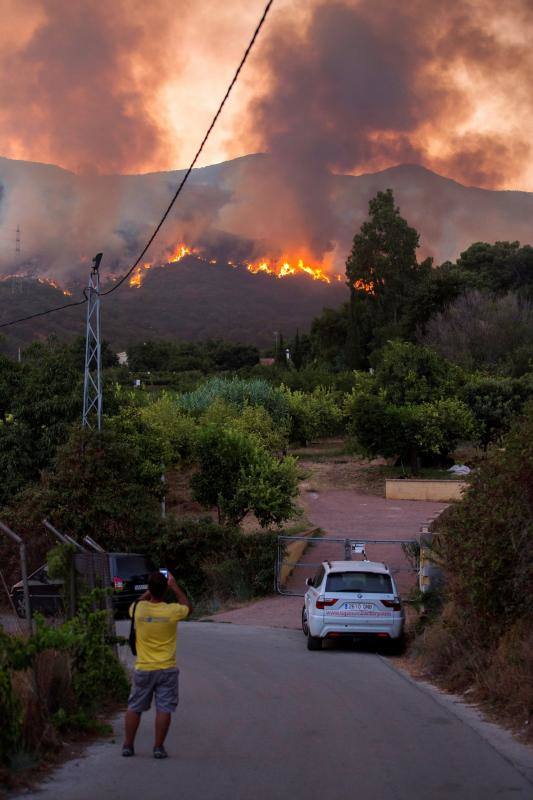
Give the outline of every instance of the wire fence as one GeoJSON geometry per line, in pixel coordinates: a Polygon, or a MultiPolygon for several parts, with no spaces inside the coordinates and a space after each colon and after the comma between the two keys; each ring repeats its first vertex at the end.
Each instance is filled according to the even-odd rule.
{"type": "Polygon", "coordinates": [[[307,589],[306,579],[314,576],[320,565],[325,561],[365,560],[383,563],[388,567],[395,580],[400,595],[405,599],[419,584],[419,540],[415,538],[399,540],[385,539],[374,540],[312,536],[278,536],[278,544],[276,566],[276,590],[279,594],[291,596],[304,596],[307,589]]]}

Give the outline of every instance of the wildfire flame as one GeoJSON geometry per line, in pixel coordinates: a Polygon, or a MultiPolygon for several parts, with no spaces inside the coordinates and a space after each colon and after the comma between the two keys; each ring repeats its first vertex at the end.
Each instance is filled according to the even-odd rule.
{"type": "Polygon", "coordinates": [[[144,276],[144,271],[148,270],[153,266],[153,262],[144,262],[142,265],[137,267],[133,273],[129,280],[129,287],[140,288],[142,284],[144,276]]]}
{"type": "Polygon", "coordinates": [[[361,279],[357,279],[354,283],[354,288],[358,291],[363,291],[368,294],[375,295],[375,291],[376,285],[374,281],[370,281],[366,282],[361,279]]]}
{"type": "Polygon", "coordinates": [[[167,263],[176,263],[183,259],[186,255],[194,255],[198,252],[195,248],[191,248],[187,246],[183,243],[179,243],[172,252],[171,256],[167,258],[167,263]]]}
{"type": "MultiPolygon", "coordinates": [[[[165,264],[173,264],[178,262],[188,255],[197,255],[198,251],[194,248],[189,247],[182,242],[177,244],[165,259],[165,264]]],[[[129,286],[135,288],[140,288],[144,278],[144,272],[152,268],[154,262],[146,262],[136,268],[129,280],[129,286]]]]}
{"type": "MultiPolygon", "coordinates": [[[[245,266],[247,270],[253,274],[261,272],[280,278],[300,274],[305,274],[316,280],[330,284],[332,279],[325,271],[323,266],[313,266],[302,258],[292,258],[285,257],[278,259],[265,258],[256,262],[246,262],[237,263],[231,260],[225,262],[232,267],[245,266]]],[[[158,266],[162,268],[166,265],[177,263],[187,256],[194,256],[197,260],[214,265],[218,263],[217,258],[207,258],[197,249],[180,241],[158,266]]],[[[129,287],[140,288],[144,279],[145,271],[150,269],[154,265],[151,261],[138,266],[129,279],[129,287]]],[[[336,275],[337,280],[343,280],[342,276],[336,275]]]]}
{"type": "Polygon", "coordinates": [[[278,278],[282,278],[300,273],[304,273],[310,276],[315,280],[331,283],[330,277],[326,275],[321,267],[308,265],[303,259],[298,259],[291,263],[288,259],[283,258],[277,261],[271,260],[263,260],[255,263],[245,262],[248,270],[253,274],[260,272],[264,272],[268,274],[274,275],[278,278]]]}

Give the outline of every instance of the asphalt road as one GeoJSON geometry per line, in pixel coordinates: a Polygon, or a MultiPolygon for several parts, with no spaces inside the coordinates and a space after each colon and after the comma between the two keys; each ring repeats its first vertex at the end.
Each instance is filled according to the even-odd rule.
{"type": "Polygon", "coordinates": [[[134,759],[120,757],[121,720],[117,720],[117,743],[105,742],[90,746],[85,756],[63,765],[32,797],[41,800],[167,800],[172,797],[200,800],[308,800],[312,798],[363,798],[367,800],[411,800],[415,797],[431,800],[494,800],[506,797],[525,800],[533,798],[533,755],[513,741],[508,734],[473,722],[475,715],[466,708],[407,678],[389,661],[373,653],[345,650],[307,651],[303,635],[299,631],[210,623],[185,623],[180,626],[181,702],[166,745],[171,757],[164,762],[152,759],[152,712],[143,716],[134,759]]]}

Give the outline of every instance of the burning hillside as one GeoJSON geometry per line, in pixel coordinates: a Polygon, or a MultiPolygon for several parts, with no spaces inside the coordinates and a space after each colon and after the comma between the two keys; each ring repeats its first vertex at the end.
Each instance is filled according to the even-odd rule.
{"type": "Polygon", "coordinates": [[[252,274],[262,273],[280,279],[292,276],[304,275],[313,280],[329,284],[334,280],[342,281],[344,276],[328,274],[326,265],[311,264],[308,259],[286,256],[279,258],[266,257],[253,262],[245,260],[236,262],[231,260],[223,261],[205,254],[199,249],[180,242],[174,247],[160,263],[148,261],[136,268],[129,280],[129,286],[133,288],[141,288],[146,272],[154,267],[161,269],[167,268],[179,262],[188,255],[200,262],[213,265],[224,263],[233,268],[245,268],[252,274]]]}

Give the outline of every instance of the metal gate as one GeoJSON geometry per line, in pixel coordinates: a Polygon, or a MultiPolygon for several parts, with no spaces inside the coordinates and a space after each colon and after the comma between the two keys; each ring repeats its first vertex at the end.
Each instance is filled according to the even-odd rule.
{"type": "Polygon", "coordinates": [[[278,536],[278,543],[275,575],[276,583],[276,591],[280,594],[290,596],[304,596],[307,589],[306,579],[313,576],[322,562],[342,560],[367,560],[385,563],[393,576],[400,594],[404,599],[419,583],[419,558],[420,544],[418,539],[358,539],[306,536],[278,536]]]}

